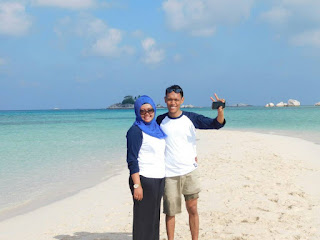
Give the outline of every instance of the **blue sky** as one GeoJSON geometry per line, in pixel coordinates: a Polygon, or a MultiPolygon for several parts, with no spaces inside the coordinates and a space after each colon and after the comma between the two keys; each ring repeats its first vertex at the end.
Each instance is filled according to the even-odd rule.
{"type": "Polygon", "coordinates": [[[312,105],[320,100],[320,1],[316,0],[197,0],[165,0],[161,1],[139,0],[134,1],[64,0],[0,0],[0,110],[22,109],[83,108],[103,108],[120,101],[127,95],[150,95],[157,103],[164,104],[163,99],[165,88],[173,84],[181,85],[185,93],[185,103],[200,106],[209,106],[214,92],[226,99],[229,104],[244,103],[255,105],[264,105],[270,102],[276,103],[290,99],[297,99],[304,105],[312,105]]]}

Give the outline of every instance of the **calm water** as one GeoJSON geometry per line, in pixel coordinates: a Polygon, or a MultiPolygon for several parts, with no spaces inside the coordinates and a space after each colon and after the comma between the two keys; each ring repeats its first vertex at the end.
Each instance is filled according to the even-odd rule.
{"type": "MultiPolygon", "coordinates": [[[[125,168],[126,142],[125,135],[127,130],[132,124],[135,118],[133,110],[52,110],[48,111],[0,111],[0,220],[28,210],[74,193],[84,188],[92,186],[125,168]]],[[[320,144],[320,107],[304,106],[306,107],[275,108],[253,107],[234,108],[230,107],[225,110],[227,122],[226,129],[246,130],[294,136],[306,139],[320,144]]],[[[217,112],[207,108],[189,110],[208,116],[215,117],[217,112]]],[[[160,109],[158,115],[167,111],[160,109]]]]}

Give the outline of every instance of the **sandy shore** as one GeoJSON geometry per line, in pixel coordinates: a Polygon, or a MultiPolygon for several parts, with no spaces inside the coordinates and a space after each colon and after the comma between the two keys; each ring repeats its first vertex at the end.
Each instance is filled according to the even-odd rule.
{"type": "MultiPolygon", "coordinates": [[[[320,189],[317,185],[320,181],[320,146],[304,140],[280,136],[246,132],[218,130],[220,131],[198,131],[198,154],[200,170],[202,177],[202,190],[199,201],[200,227],[200,239],[256,240],[307,239],[320,239],[320,189]]],[[[127,240],[131,239],[132,202],[128,186],[128,172],[126,168],[122,173],[92,188],[84,190],[75,195],[25,214],[0,222],[0,240],[8,240],[127,240]]],[[[176,216],[176,239],[191,239],[188,228],[188,217],[184,208],[182,214],[176,216]]],[[[161,228],[161,239],[166,239],[165,230],[162,213],[161,228]]]]}

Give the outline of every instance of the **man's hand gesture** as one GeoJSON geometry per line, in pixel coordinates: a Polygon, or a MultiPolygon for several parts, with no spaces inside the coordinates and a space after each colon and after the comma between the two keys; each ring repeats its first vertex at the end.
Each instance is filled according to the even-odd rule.
{"type": "MultiPolygon", "coordinates": [[[[218,122],[222,124],[224,121],[224,107],[223,109],[221,105],[218,109],[218,114],[217,118],[218,122]]],[[[210,97],[213,102],[217,101],[225,103],[225,99],[220,99],[215,92],[214,95],[216,99],[216,100],[212,97],[210,97]]]]}

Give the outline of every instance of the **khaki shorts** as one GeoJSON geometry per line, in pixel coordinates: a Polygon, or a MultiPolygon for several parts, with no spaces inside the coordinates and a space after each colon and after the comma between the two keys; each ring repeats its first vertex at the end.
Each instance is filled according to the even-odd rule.
{"type": "Polygon", "coordinates": [[[165,186],[163,200],[163,211],[166,215],[173,216],[178,213],[181,213],[181,208],[182,194],[184,195],[185,201],[193,199],[197,199],[199,197],[200,187],[200,182],[198,169],[195,170],[187,174],[181,176],[171,177],[166,177],[165,182],[165,186]]]}

